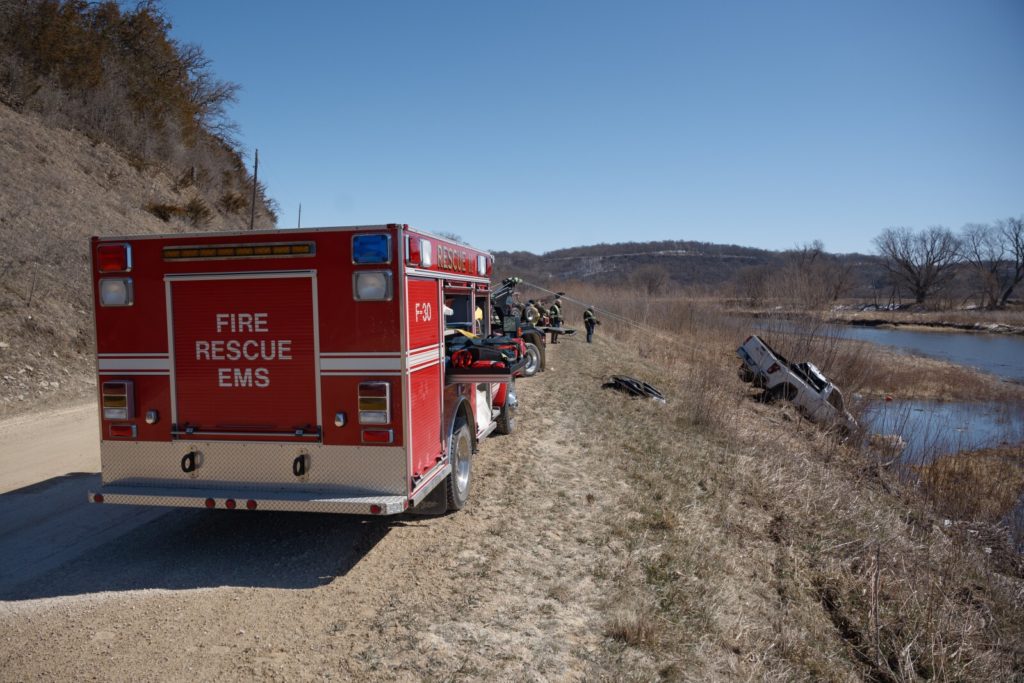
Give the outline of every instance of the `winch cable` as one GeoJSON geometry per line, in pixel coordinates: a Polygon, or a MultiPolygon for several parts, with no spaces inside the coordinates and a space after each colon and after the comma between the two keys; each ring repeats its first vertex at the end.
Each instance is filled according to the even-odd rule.
{"type": "MultiPolygon", "coordinates": [[[[677,337],[657,328],[644,324],[608,310],[594,306],[594,310],[603,316],[612,318],[623,323],[697,353],[703,351],[699,347],[682,341],[677,337]]],[[[523,281],[521,284],[547,293],[576,304],[585,309],[592,305],[580,300],[548,289],[530,282],[523,281]]]]}

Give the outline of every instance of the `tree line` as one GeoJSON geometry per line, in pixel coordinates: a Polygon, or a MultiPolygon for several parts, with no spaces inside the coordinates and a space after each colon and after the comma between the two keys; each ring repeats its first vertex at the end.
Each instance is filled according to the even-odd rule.
{"type": "Polygon", "coordinates": [[[946,289],[959,274],[966,274],[970,289],[986,308],[1000,308],[1007,304],[1024,278],[1024,217],[999,220],[991,224],[968,224],[958,233],[940,225],[916,231],[906,227],[890,227],[874,238],[874,245],[893,286],[908,291],[917,303],[923,303],[946,289]]]}
{"type": "MultiPolygon", "coordinates": [[[[169,168],[181,187],[196,186],[226,213],[248,214],[253,180],[247,171],[236,138],[237,128],[227,115],[227,108],[235,99],[240,86],[215,77],[210,60],[199,45],[182,43],[170,37],[171,24],[156,0],[144,0],[127,10],[113,0],[90,2],[83,0],[0,0],[0,101],[17,110],[30,111],[59,126],[73,129],[119,149],[138,165],[154,164],[169,168]]],[[[275,221],[273,202],[266,197],[265,188],[257,186],[257,207],[275,221]]]]}

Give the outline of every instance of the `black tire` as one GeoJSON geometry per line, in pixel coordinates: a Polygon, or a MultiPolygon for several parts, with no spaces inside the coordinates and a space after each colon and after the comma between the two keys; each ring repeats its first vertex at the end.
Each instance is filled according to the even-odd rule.
{"type": "Polygon", "coordinates": [[[514,432],[516,424],[516,410],[518,405],[514,377],[509,382],[505,403],[502,407],[496,422],[497,424],[497,432],[505,436],[514,432]]]}
{"type": "Polygon", "coordinates": [[[455,422],[449,442],[449,454],[452,470],[445,482],[446,490],[447,507],[448,511],[455,511],[460,510],[466,505],[469,495],[471,481],[472,437],[469,427],[464,419],[460,418],[455,422]]]}
{"type": "Polygon", "coordinates": [[[524,377],[531,377],[535,375],[540,371],[541,367],[542,358],[540,349],[533,342],[525,342],[526,352],[525,356],[527,360],[523,370],[524,377]]]}
{"type": "Polygon", "coordinates": [[[779,384],[766,391],[768,402],[774,402],[780,400],[792,401],[797,396],[797,389],[793,386],[789,384],[779,384]]]}
{"type": "Polygon", "coordinates": [[[739,369],[738,374],[741,380],[748,383],[752,382],[756,377],[756,375],[745,363],[741,363],[739,369]]]}

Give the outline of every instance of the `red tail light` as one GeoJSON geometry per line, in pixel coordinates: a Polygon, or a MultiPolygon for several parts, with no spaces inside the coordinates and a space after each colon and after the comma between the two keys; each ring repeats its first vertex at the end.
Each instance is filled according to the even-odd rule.
{"type": "Polygon", "coordinates": [[[236,507],[236,503],[234,499],[227,499],[225,502],[225,507],[228,509],[233,509],[236,507]]]}
{"type": "Polygon", "coordinates": [[[777,372],[780,368],[779,364],[778,363],[774,363],[768,368],[767,372],[770,374],[777,372]]]}
{"type": "Polygon", "coordinates": [[[389,444],[393,442],[393,429],[382,430],[364,429],[362,432],[362,441],[365,443],[378,443],[389,444]]]}
{"type": "Polygon", "coordinates": [[[214,499],[210,498],[209,498],[205,500],[205,506],[208,508],[214,508],[216,504],[214,499]]]}
{"type": "Polygon", "coordinates": [[[377,514],[381,514],[382,510],[381,506],[375,504],[370,506],[370,513],[375,515],[377,514]]]}
{"type": "Polygon", "coordinates": [[[97,246],[97,257],[96,261],[98,270],[103,273],[118,272],[126,272],[131,270],[131,248],[129,244],[105,244],[97,246]]]}
{"type": "Polygon", "coordinates": [[[97,503],[103,503],[104,501],[104,496],[101,494],[95,494],[93,497],[94,502],[97,503]]]}
{"type": "Polygon", "coordinates": [[[257,507],[257,501],[253,500],[248,500],[246,504],[246,507],[250,510],[255,510],[257,507]]]}
{"type": "Polygon", "coordinates": [[[109,435],[113,438],[136,438],[136,429],[135,425],[129,424],[112,424],[109,428],[109,435]]]}

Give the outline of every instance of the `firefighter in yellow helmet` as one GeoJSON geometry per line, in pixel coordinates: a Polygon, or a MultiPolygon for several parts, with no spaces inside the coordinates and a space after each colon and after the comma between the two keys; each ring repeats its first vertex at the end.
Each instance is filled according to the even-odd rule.
{"type": "MultiPolygon", "coordinates": [[[[560,298],[556,298],[549,309],[550,326],[556,328],[562,327],[562,309],[561,311],[562,302],[560,298]]],[[[554,344],[560,343],[558,341],[559,332],[552,330],[551,333],[551,343],[554,344]]]]}

